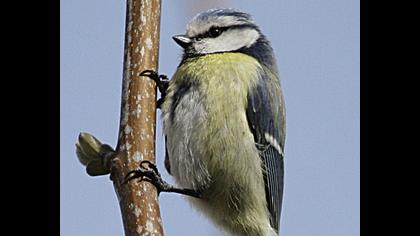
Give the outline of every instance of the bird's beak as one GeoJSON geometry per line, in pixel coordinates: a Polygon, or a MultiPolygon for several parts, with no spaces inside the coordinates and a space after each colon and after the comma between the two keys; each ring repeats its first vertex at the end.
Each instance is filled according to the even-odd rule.
{"type": "Polygon", "coordinates": [[[176,35],[172,37],[175,42],[183,48],[185,49],[186,48],[192,44],[192,41],[188,36],[184,35],[176,35]]]}

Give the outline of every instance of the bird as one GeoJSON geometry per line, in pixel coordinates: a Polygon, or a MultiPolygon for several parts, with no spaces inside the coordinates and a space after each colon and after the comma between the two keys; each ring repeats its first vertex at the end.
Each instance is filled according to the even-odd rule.
{"type": "Polygon", "coordinates": [[[154,79],[162,95],[158,105],[162,112],[163,130],[166,142],[165,167],[174,178],[178,188],[164,182],[153,163],[142,163],[141,170],[135,170],[126,175],[128,180],[145,176],[156,185],[160,192],[175,192],[187,195],[190,202],[224,232],[230,235],[272,236],[279,235],[280,216],[282,205],[284,178],[284,151],[286,127],[285,122],[285,105],[275,55],[268,39],[262,32],[250,14],[230,8],[206,10],[198,14],[188,23],[185,34],[173,36],[174,41],[183,49],[182,59],[171,79],[149,70],[141,73],[154,79]]]}

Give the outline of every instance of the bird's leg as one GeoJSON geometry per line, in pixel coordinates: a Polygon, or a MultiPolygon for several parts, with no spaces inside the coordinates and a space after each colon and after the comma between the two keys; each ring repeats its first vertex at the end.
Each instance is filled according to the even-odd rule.
{"type": "Polygon", "coordinates": [[[173,192],[198,198],[201,198],[201,193],[195,190],[189,189],[185,189],[177,188],[163,180],[157,168],[154,164],[149,161],[141,161],[139,169],[128,172],[123,183],[124,184],[131,180],[140,178],[141,182],[143,180],[152,183],[156,187],[158,191],[158,196],[162,192],[173,192]]]}
{"type": "Polygon", "coordinates": [[[141,75],[139,76],[146,76],[156,82],[158,88],[160,93],[161,93],[161,97],[157,102],[157,108],[161,108],[161,106],[163,102],[166,95],[169,84],[169,80],[167,76],[165,75],[159,75],[156,71],[150,70],[145,70],[139,74],[141,75]]]}

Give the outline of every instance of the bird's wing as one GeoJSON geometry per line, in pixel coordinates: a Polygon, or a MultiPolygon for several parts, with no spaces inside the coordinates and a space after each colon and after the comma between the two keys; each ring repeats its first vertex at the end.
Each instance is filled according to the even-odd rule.
{"type": "Polygon", "coordinates": [[[170,166],[169,157],[168,149],[167,144],[167,137],[165,134],[165,157],[164,164],[166,169],[169,174],[171,174],[170,166]]]}
{"type": "Polygon", "coordinates": [[[262,165],[264,176],[267,206],[271,216],[271,224],[278,232],[283,190],[283,177],[284,173],[283,160],[283,151],[285,136],[285,124],[284,103],[279,81],[276,75],[263,74],[258,80],[256,87],[249,91],[248,100],[248,104],[246,110],[247,119],[262,160],[262,165]]]}

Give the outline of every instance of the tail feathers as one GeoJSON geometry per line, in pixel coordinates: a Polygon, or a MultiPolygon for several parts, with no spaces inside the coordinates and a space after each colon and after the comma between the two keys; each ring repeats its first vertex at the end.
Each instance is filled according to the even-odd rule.
{"type": "Polygon", "coordinates": [[[275,229],[270,227],[269,231],[267,235],[270,236],[278,236],[279,235],[276,231],[275,229]]]}
{"type": "Polygon", "coordinates": [[[276,229],[270,226],[266,227],[265,226],[262,230],[257,233],[251,233],[253,234],[247,233],[229,233],[228,231],[224,231],[224,235],[229,236],[238,236],[253,235],[270,236],[279,236],[276,229]]]}

